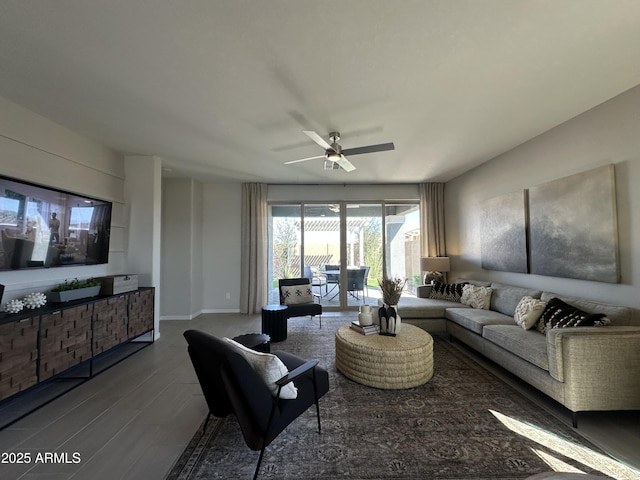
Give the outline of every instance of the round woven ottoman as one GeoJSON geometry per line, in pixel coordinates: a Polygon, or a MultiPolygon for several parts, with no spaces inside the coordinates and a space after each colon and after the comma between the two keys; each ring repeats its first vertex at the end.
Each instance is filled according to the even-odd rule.
{"type": "Polygon", "coordinates": [[[395,337],[376,335],[364,335],[345,325],[338,329],[335,336],[336,360],[336,368],[348,378],[363,385],[383,389],[403,389],[416,387],[425,383],[433,377],[433,339],[427,332],[415,326],[403,323],[400,333],[395,337]]]}

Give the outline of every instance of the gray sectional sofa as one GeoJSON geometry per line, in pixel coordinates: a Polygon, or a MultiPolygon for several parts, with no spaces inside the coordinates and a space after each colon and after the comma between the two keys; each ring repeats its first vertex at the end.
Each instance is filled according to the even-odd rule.
{"type": "Polygon", "coordinates": [[[399,302],[398,309],[403,322],[411,323],[433,333],[447,332],[554,399],[573,412],[573,423],[577,427],[577,413],[583,411],[640,410],[640,313],[637,309],[600,303],[504,284],[464,280],[475,285],[492,287],[490,310],[475,309],[454,301],[430,299],[430,286],[419,287],[418,298],[403,296],[399,302]],[[553,328],[545,335],[535,329],[525,330],[514,322],[514,312],[523,295],[547,301],[556,297],[577,308],[590,313],[604,313],[611,321],[610,326],[553,328]]]}

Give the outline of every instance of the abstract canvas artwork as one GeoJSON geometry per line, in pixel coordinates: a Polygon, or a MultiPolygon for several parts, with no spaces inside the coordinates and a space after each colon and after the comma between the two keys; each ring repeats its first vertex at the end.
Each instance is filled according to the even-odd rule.
{"type": "Polygon", "coordinates": [[[481,264],[483,269],[524,273],[528,273],[526,235],[526,191],[521,191],[500,196],[484,201],[482,205],[481,264]]]}
{"type": "Polygon", "coordinates": [[[618,253],[618,246],[614,167],[608,165],[585,172],[542,184],[529,189],[530,239],[530,267],[533,274],[615,283],[620,281],[618,253]]]}

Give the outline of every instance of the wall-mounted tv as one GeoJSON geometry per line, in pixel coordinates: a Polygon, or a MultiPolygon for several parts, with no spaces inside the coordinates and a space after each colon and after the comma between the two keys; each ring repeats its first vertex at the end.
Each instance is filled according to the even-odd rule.
{"type": "Polygon", "coordinates": [[[112,203],[82,195],[35,184],[0,175],[0,270],[10,270],[70,266],[75,265],[92,265],[108,263],[112,203]]]}

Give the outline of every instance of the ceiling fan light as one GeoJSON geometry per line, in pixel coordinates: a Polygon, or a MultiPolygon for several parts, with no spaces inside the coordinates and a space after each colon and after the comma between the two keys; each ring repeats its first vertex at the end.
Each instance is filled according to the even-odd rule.
{"type": "Polygon", "coordinates": [[[332,152],[327,154],[327,160],[334,162],[339,161],[341,158],[341,154],[340,154],[336,152],[332,152]]]}
{"type": "Polygon", "coordinates": [[[340,169],[340,168],[339,164],[333,161],[326,159],[324,162],[324,170],[336,170],[340,169]]]}

